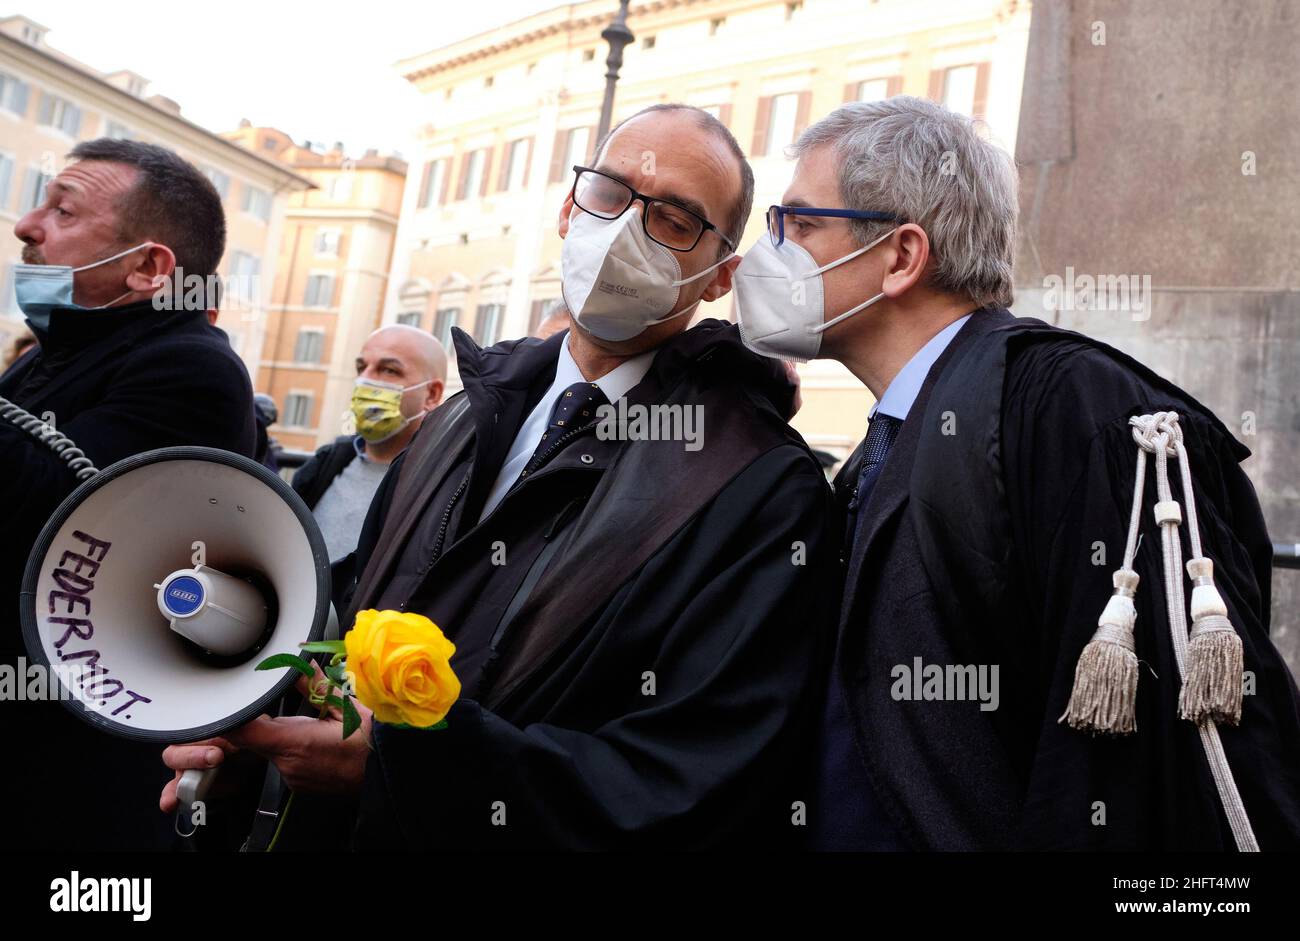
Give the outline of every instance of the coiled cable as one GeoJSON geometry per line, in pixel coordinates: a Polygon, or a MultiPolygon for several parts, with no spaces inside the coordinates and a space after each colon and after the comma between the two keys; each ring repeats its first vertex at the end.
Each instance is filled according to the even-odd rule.
{"type": "Polygon", "coordinates": [[[51,425],[4,398],[0,396],[0,419],[7,421],[41,441],[67,463],[79,481],[84,481],[100,472],[72,440],[60,433],[51,425]]]}

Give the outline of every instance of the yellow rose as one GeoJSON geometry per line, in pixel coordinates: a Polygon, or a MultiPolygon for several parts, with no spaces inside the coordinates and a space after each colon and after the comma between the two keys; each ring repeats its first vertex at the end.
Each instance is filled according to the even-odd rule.
{"type": "Polygon", "coordinates": [[[460,694],[461,685],[449,662],[456,649],[432,621],[422,615],[392,611],[365,610],[358,613],[353,627],[345,636],[346,668],[352,675],[356,698],[373,711],[376,719],[385,723],[424,728],[435,725],[443,719],[460,694]]]}

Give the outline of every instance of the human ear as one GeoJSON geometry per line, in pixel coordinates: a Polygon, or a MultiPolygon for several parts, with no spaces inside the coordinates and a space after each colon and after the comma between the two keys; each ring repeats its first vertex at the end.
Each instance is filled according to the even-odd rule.
{"type": "Polygon", "coordinates": [[[167,246],[151,242],[148,246],[135,253],[133,266],[129,269],[125,280],[126,286],[134,292],[150,293],[161,287],[165,279],[171,278],[176,268],[174,254],[167,246]]]}
{"type": "Polygon", "coordinates": [[[741,261],[741,257],[733,257],[716,269],[712,278],[701,296],[703,300],[712,302],[724,296],[731,291],[733,285],[734,273],[741,261]]]}
{"type": "Polygon", "coordinates": [[[570,223],[570,216],[574,206],[573,193],[571,189],[568,195],[560,208],[558,223],[558,234],[562,239],[566,237],[570,223]]]}
{"type": "Polygon", "coordinates": [[[929,238],[921,227],[913,223],[905,223],[896,230],[884,246],[888,254],[886,272],[882,287],[883,294],[891,298],[898,297],[921,282],[929,259],[929,238]]]}

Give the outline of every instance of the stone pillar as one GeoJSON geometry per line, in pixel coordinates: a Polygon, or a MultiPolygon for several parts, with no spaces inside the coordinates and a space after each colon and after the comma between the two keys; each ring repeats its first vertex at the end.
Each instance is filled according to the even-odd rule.
{"type": "MultiPolygon", "coordinates": [[[[1040,318],[1102,339],[1137,357],[1208,405],[1253,453],[1243,466],[1255,483],[1274,542],[1300,543],[1300,73],[1294,67],[1300,40],[1300,17],[1289,0],[1227,4],[1213,0],[1034,0],[1016,154],[1021,172],[1021,239],[1018,249],[1016,314],[1040,318]],[[1050,286],[1083,276],[1093,277],[1100,304],[1088,310],[1067,302],[1050,286]]],[[[1300,672],[1300,570],[1273,570],[1272,635],[1294,672],[1300,672]]]]}

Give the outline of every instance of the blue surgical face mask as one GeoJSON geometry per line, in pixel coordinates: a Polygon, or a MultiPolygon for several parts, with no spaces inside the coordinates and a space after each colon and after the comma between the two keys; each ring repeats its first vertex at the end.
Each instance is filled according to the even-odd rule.
{"type": "Polygon", "coordinates": [[[84,311],[103,309],[134,292],[129,290],[106,304],[91,308],[81,307],[73,302],[74,276],[76,272],[90,269],[116,260],[154,243],[146,242],[102,260],[76,268],[64,265],[46,265],[20,264],[15,266],[15,292],[18,305],[33,328],[44,332],[48,330],[52,310],[56,308],[67,308],[84,311]]]}

